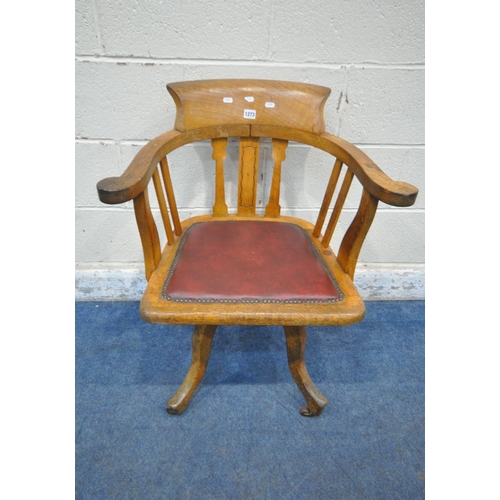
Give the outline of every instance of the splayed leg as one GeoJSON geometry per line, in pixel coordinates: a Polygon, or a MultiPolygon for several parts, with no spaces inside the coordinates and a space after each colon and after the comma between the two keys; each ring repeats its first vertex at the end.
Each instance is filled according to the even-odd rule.
{"type": "Polygon", "coordinates": [[[301,415],[306,416],[319,416],[328,402],[324,395],[315,386],[308,373],[305,364],[304,357],[307,335],[305,326],[284,326],[286,340],[289,369],[295,382],[305,398],[307,405],[300,410],[301,415]]]}
{"type": "Polygon", "coordinates": [[[203,378],[208,364],[214,334],[217,327],[216,325],[196,325],[194,329],[192,340],[192,362],[187,374],[183,382],[173,397],[168,401],[167,408],[167,412],[171,414],[180,414],[186,409],[193,394],[203,378]]]}

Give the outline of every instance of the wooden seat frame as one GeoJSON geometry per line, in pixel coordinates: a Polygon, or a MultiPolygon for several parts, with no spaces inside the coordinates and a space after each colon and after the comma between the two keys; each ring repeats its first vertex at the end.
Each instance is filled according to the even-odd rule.
{"type": "Polygon", "coordinates": [[[367,155],[353,145],[325,131],[323,109],[330,92],[326,87],[299,83],[265,80],[206,80],[168,84],[167,88],[175,101],[177,111],[174,129],[159,136],[144,146],[121,176],[103,179],[97,185],[99,199],[106,204],[117,204],[132,200],[142,244],[148,285],[141,302],[140,311],[144,320],[154,323],[195,325],[192,342],[192,362],[184,382],[168,403],[167,411],[175,415],[184,411],[204,375],[209,358],[212,341],[217,325],[279,325],[284,327],[290,372],[308,405],[300,410],[304,416],[319,415],[328,402],[310,379],[305,364],[306,325],[348,325],[362,320],[365,313],[364,303],[353,284],[355,268],[361,248],[375,215],[378,202],[401,207],[412,206],[419,191],[410,184],[394,181],[381,171],[367,155]],[[336,302],[298,303],[213,303],[168,301],[162,295],[162,289],[183,235],[193,224],[212,221],[241,220],[276,221],[294,224],[304,229],[343,293],[343,299],[336,302]],[[310,145],[332,155],[335,159],[316,223],[293,217],[280,216],[280,196],[281,170],[289,141],[310,145]],[[180,222],[167,159],[169,153],[187,144],[206,140],[211,141],[215,163],[215,198],[212,214],[194,217],[180,222]],[[263,215],[255,213],[260,138],[270,138],[272,142],[274,167],[269,199],[263,215]],[[230,214],[225,199],[224,162],[229,137],[240,138],[237,214],[230,214]],[[337,256],[329,246],[354,176],[362,184],[362,196],[357,212],[344,235],[337,256]],[[151,211],[147,187],[152,179],[168,242],[161,252],[158,230],[151,211]],[[323,229],[343,168],[345,172],[324,235],[323,229]]]}

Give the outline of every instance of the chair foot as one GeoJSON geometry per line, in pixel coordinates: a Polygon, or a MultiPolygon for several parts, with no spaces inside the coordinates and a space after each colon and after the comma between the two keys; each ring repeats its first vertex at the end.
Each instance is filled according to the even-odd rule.
{"type": "Polygon", "coordinates": [[[166,410],[169,414],[176,415],[182,413],[187,407],[193,394],[203,378],[208,364],[214,334],[217,327],[216,325],[196,325],[194,329],[192,340],[192,362],[187,374],[183,382],[177,391],[168,402],[166,410]]]}
{"type": "Polygon", "coordinates": [[[300,409],[300,415],[306,417],[311,417],[315,415],[309,410],[309,409],[307,406],[305,406],[300,409]]]}
{"type": "Polygon", "coordinates": [[[297,326],[284,326],[286,340],[289,369],[295,382],[305,398],[307,406],[300,409],[301,416],[319,416],[329,401],[325,397],[316,387],[308,374],[304,359],[305,348],[307,335],[305,326],[295,327],[297,326]]]}

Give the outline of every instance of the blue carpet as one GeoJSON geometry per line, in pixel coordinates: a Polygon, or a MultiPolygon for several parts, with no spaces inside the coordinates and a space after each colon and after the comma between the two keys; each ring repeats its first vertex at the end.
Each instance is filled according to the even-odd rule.
{"type": "Polygon", "coordinates": [[[188,409],[179,417],[165,413],[166,402],[180,385],[190,364],[192,327],[151,325],[140,320],[138,302],[76,302],[76,500],[118,499],[274,499],[424,499],[424,301],[366,302],[367,314],[363,323],[339,328],[309,327],[306,354],[307,371],[330,403],[319,418],[303,418],[298,412],[304,401],[288,370],[283,328],[275,327],[218,327],[207,372],[188,409]]]}

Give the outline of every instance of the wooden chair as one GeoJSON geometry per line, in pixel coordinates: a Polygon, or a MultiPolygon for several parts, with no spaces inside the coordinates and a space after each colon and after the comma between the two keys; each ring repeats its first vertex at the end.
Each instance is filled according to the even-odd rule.
{"type": "Polygon", "coordinates": [[[373,220],[379,200],[390,205],[405,207],[414,204],[418,191],[411,184],[391,180],[360,149],[325,131],[323,109],[330,92],[327,87],[292,82],[257,80],[212,80],[171,83],[167,87],[175,102],[177,111],[174,129],[154,139],[144,146],[121,176],[103,179],[97,185],[100,200],[110,205],[132,200],[143,249],[148,284],[140,305],[143,320],[154,323],[195,325],[192,342],[192,362],[185,380],[166,406],[169,413],[178,414],[185,410],[206,369],[216,325],[280,325],[284,327],[290,372],[308,404],[300,411],[303,416],[319,415],[328,402],[310,379],[304,361],[307,325],[346,325],[361,321],[365,313],[364,303],[353,284],[355,268],[361,247],[373,220]],[[280,215],[280,189],[282,165],[289,140],[324,150],[335,158],[315,225],[298,218],[280,215]],[[212,213],[180,221],[167,158],[171,152],[187,144],[211,140],[215,165],[215,198],[212,213]],[[274,169],[265,214],[256,214],[259,148],[262,138],[271,138],[274,169]],[[239,138],[239,158],[237,212],[229,213],[225,195],[224,162],[229,137],[239,138]],[[358,210],[342,239],[337,256],[329,245],[354,176],[361,183],[362,193],[358,210]],[[151,178],[166,233],[167,242],[162,252],[157,228],[150,206],[148,188],[151,178]],[[324,233],[323,228],[336,192],[337,196],[324,233]],[[344,169],[344,175],[339,189],[335,189],[344,169]]]}

